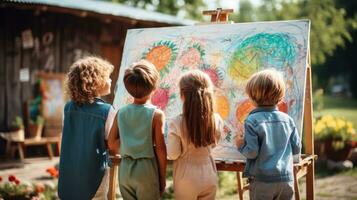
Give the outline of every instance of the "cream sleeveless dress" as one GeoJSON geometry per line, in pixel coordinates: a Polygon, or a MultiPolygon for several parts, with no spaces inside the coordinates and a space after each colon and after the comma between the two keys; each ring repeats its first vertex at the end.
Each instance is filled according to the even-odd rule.
{"type": "MultiPolygon", "coordinates": [[[[173,169],[174,195],[176,200],[190,200],[199,199],[206,200],[215,199],[216,192],[218,184],[217,170],[216,169],[215,163],[211,154],[211,146],[197,148],[192,144],[188,144],[184,136],[185,131],[186,128],[182,127],[183,116],[181,115],[176,117],[170,122],[169,127],[167,150],[169,159],[173,160],[173,169]]],[[[223,121],[219,115],[215,114],[215,118],[217,134],[221,135],[223,128],[223,121]]]]}

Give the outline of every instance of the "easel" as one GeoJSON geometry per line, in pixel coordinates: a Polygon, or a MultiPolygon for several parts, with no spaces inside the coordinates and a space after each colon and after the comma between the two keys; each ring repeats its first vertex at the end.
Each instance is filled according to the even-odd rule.
{"type": "MultiPolygon", "coordinates": [[[[309,61],[306,72],[306,80],[304,104],[304,122],[305,146],[304,150],[305,154],[303,154],[300,162],[294,164],[294,177],[295,199],[300,200],[299,185],[299,179],[306,176],[306,200],[314,200],[314,172],[315,160],[317,157],[314,153],[314,145],[313,124],[312,120],[313,118],[311,82],[310,54],[308,54],[309,61]]],[[[236,161],[229,163],[221,161],[216,161],[217,170],[222,171],[229,171],[236,172],[237,176],[237,187],[239,198],[241,200],[243,200],[243,195],[244,191],[249,190],[249,184],[243,184],[242,172],[244,169],[245,163],[242,161],[236,161]]],[[[110,180],[108,196],[108,200],[114,200],[116,193],[116,188],[118,171],[118,167],[120,162],[120,155],[115,156],[111,157],[112,165],[110,169],[110,180]]],[[[218,8],[217,10],[213,10],[203,11],[203,15],[211,15],[211,23],[228,23],[228,15],[233,12],[233,9],[224,9],[218,8]]]]}
{"type": "MultiPolygon", "coordinates": [[[[314,200],[314,172],[315,160],[317,157],[314,153],[314,145],[313,124],[312,94],[311,77],[310,52],[307,57],[309,61],[306,72],[306,84],[305,88],[304,111],[304,122],[305,134],[305,154],[301,156],[302,158],[300,162],[294,164],[294,179],[295,199],[300,200],[299,185],[299,179],[306,176],[306,196],[307,200],[314,200]]],[[[244,169],[245,163],[241,161],[236,161],[232,163],[228,163],[220,161],[216,161],[217,170],[224,171],[233,171],[237,173],[237,180],[239,200],[243,200],[243,195],[244,191],[249,190],[249,184],[244,184],[242,177],[242,172],[244,169]]],[[[211,15],[211,23],[228,23],[228,15],[233,12],[233,9],[224,9],[218,8],[217,10],[213,10],[203,11],[203,15],[211,15]]]]}

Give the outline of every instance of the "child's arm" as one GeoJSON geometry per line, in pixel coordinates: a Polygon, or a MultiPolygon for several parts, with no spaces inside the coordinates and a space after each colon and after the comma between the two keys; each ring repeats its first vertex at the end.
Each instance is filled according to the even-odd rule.
{"type": "Polygon", "coordinates": [[[257,157],[259,150],[258,136],[257,135],[249,123],[246,123],[244,124],[245,128],[244,134],[244,138],[243,140],[241,136],[237,136],[236,143],[240,145],[240,147],[238,147],[238,149],[243,156],[244,156],[248,159],[254,159],[257,157]]]}
{"type": "Polygon", "coordinates": [[[108,146],[109,152],[111,155],[115,155],[119,153],[119,141],[120,143],[119,133],[117,117],[117,115],[116,114],[114,121],[114,122],[111,129],[109,133],[108,140],[108,146]]]}
{"type": "Polygon", "coordinates": [[[153,125],[154,132],[153,130],[154,135],[155,151],[157,158],[159,170],[160,191],[161,196],[162,195],[165,189],[166,185],[166,174],[167,158],[167,154],[166,147],[164,139],[164,132],[165,116],[163,112],[163,111],[157,109],[154,114],[153,125]]]}
{"type": "Polygon", "coordinates": [[[171,121],[169,125],[168,139],[167,150],[168,158],[171,160],[176,160],[181,154],[182,152],[181,145],[182,147],[180,135],[179,137],[177,134],[178,129],[176,126],[175,122],[171,121]]]}
{"type": "Polygon", "coordinates": [[[293,155],[297,155],[300,154],[301,150],[301,142],[299,134],[294,124],[293,128],[293,132],[291,134],[290,138],[290,142],[292,149],[292,153],[293,155]]]}
{"type": "Polygon", "coordinates": [[[224,127],[224,122],[220,115],[215,113],[214,115],[215,119],[216,129],[216,144],[218,143],[222,135],[224,127]]]}

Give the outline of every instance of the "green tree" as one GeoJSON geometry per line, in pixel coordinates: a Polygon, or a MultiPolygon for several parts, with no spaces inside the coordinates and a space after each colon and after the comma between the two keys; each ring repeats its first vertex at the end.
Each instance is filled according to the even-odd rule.
{"type": "Polygon", "coordinates": [[[350,32],[353,26],[354,22],[353,18],[347,18],[345,9],[341,8],[337,8],[336,4],[334,0],[264,0],[263,5],[258,8],[257,11],[258,20],[278,20],[301,19],[310,19],[311,21],[310,43],[311,61],[313,65],[320,65],[324,63],[327,56],[331,56],[337,47],[343,47],[346,41],[351,41],[352,39],[350,32]]]}
{"type": "Polygon", "coordinates": [[[172,15],[176,15],[181,11],[182,11],[185,18],[195,19],[198,20],[202,19],[202,15],[201,11],[205,9],[206,5],[203,0],[106,0],[109,1],[121,3],[132,6],[141,8],[148,9],[172,15]]]}
{"type": "Polygon", "coordinates": [[[241,0],[239,3],[239,5],[238,12],[233,14],[232,15],[231,19],[236,22],[248,22],[255,21],[256,19],[256,11],[254,7],[250,1],[248,0],[241,0]]]}

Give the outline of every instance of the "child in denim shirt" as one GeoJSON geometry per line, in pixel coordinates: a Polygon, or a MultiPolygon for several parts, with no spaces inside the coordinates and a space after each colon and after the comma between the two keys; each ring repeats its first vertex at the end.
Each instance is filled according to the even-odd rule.
{"type": "Polygon", "coordinates": [[[247,117],[244,124],[245,129],[244,136],[240,135],[236,138],[236,144],[239,150],[247,159],[243,175],[249,178],[250,186],[250,200],[293,199],[294,193],[293,162],[293,155],[300,153],[301,145],[299,135],[294,122],[291,117],[277,109],[277,105],[283,98],[285,94],[285,86],[282,75],[278,71],[271,69],[258,72],[248,80],[246,87],[246,92],[251,100],[257,107],[247,117]]]}

